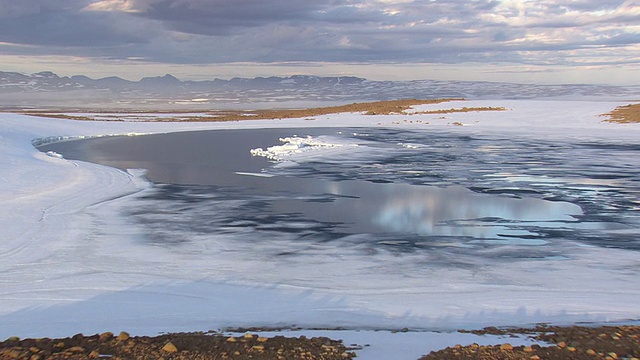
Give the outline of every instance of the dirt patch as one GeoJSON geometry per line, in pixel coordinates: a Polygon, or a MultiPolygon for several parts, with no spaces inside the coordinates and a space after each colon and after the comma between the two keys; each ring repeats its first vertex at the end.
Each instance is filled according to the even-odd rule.
{"type": "Polygon", "coordinates": [[[555,345],[547,346],[512,346],[507,343],[494,346],[480,346],[476,344],[465,346],[458,345],[434,352],[422,357],[421,360],[468,359],[493,360],[503,359],[516,360],[556,360],[573,359],[577,360],[588,359],[635,359],[640,358],[640,326],[618,326],[588,327],[575,326],[569,327],[539,326],[531,329],[500,329],[493,327],[478,331],[469,331],[480,335],[485,334],[502,335],[529,334],[534,338],[555,345]]]}
{"type": "Polygon", "coordinates": [[[73,360],[106,358],[114,360],[127,359],[161,359],[168,360],[191,359],[205,360],[214,359],[338,359],[342,360],[355,358],[355,354],[345,347],[342,342],[323,337],[307,338],[303,336],[296,338],[289,338],[282,336],[266,338],[250,334],[234,337],[227,336],[217,333],[186,333],[170,334],[153,337],[131,337],[124,332],[116,336],[110,332],[98,335],[86,336],[79,334],[69,338],[57,339],[22,339],[12,338],[0,343],[0,359],[53,359],[68,359],[73,360]]]}
{"type": "MultiPolygon", "coordinates": [[[[347,105],[301,109],[280,109],[241,111],[233,110],[228,110],[210,111],[203,115],[195,116],[188,116],[188,112],[182,113],[181,117],[158,117],[148,120],[156,122],[169,121],[219,122],[224,121],[257,120],[297,118],[311,118],[324,115],[340,113],[363,113],[367,115],[407,114],[406,111],[413,106],[428,104],[435,104],[457,100],[463,100],[465,99],[447,98],[445,99],[409,99],[347,104],[347,105]]],[[[80,116],[62,112],[27,112],[26,115],[55,118],[61,118],[75,120],[96,120],[96,117],[84,115],[80,116]]],[[[135,114],[144,114],[137,111],[135,114]]]]}
{"type": "Polygon", "coordinates": [[[640,104],[631,104],[617,107],[609,113],[604,114],[600,115],[609,117],[609,119],[605,120],[606,122],[619,123],[640,123],[640,104]]]}
{"type": "Polygon", "coordinates": [[[425,111],[415,112],[410,114],[439,114],[460,113],[472,112],[491,111],[505,111],[509,109],[502,107],[464,107],[462,108],[456,108],[436,110],[425,111]]]}

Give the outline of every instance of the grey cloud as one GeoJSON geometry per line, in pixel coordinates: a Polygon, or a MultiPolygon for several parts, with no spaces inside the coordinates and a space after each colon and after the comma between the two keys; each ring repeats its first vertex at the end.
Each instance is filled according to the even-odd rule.
{"type": "Polygon", "coordinates": [[[120,30],[112,25],[118,20],[106,14],[94,14],[80,16],[76,14],[53,12],[49,13],[37,13],[25,15],[15,18],[3,20],[0,24],[0,41],[23,44],[50,46],[112,46],[135,43],[143,41],[139,34],[120,30]]]}
{"type": "Polygon", "coordinates": [[[327,9],[311,14],[310,19],[328,23],[342,24],[379,23],[390,23],[394,21],[394,17],[384,13],[381,9],[377,8],[373,9],[359,9],[353,6],[343,5],[345,6],[338,6],[327,9]]]}
{"type": "Polygon", "coordinates": [[[589,11],[594,11],[610,9],[614,9],[624,4],[628,0],[609,0],[605,1],[599,0],[575,0],[571,1],[566,1],[566,6],[571,9],[582,12],[589,11]]]}
{"type": "Polygon", "coordinates": [[[314,17],[317,12],[323,9],[327,5],[327,1],[318,1],[308,2],[304,1],[276,0],[267,1],[261,0],[215,0],[211,1],[195,0],[146,0],[140,8],[139,16],[163,22],[172,29],[189,33],[211,35],[223,35],[240,28],[254,28],[272,23],[285,21],[304,22],[314,17]]]}
{"type": "Polygon", "coordinates": [[[22,0],[18,1],[14,0],[0,0],[0,19],[7,18],[13,18],[31,14],[63,11],[67,9],[81,8],[86,5],[86,2],[79,0],[62,0],[58,1],[44,0],[22,0]]]}
{"type": "Polygon", "coordinates": [[[89,0],[0,0],[0,41],[17,46],[2,46],[2,52],[52,54],[123,59],[134,57],[156,62],[188,63],[311,61],[344,62],[482,62],[501,61],[528,62],[522,51],[557,51],[587,48],[594,45],[618,47],[638,43],[638,35],[624,31],[625,22],[639,21],[637,15],[620,13],[612,22],[611,17],[599,19],[592,16],[565,16],[567,9],[579,12],[612,9],[622,4],[622,0],[613,0],[604,4],[599,0],[541,0],[535,13],[526,19],[536,21],[533,25],[514,26],[481,16],[499,11],[506,16],[519,16],[517,9],[510,13],[496,0],[442,0],[434,1],[418,0],[393,4],[374,0],[320,0],[312,2],[291,0],[129,0],[133,13],[114,11],[86,11],[89,0]],[[531,31],[539,32],[560,27],[575,28],[572,37],[552,44],[529,40],[516,43],[510,40],[525,38],[531,31]],[[609,36],[587,41],[588,35],[599,34],[598,20],[612,25],[609,36]],[[37,46],[20,47],[24,44],[37,46]]]}
{"type": "Polygon", "coordinates": [[[65,47],[96,47],[105,46],[110,47],[143,42],[147,27],[142,26],[138,23],[128,21],[118,14],[81,11],[86,5],[86,1],[74,0],[51,1],[47,0],[23,0],[19,1],[5,0],[0,0],[0,41],[20,45],[58,46],[65,47]]]}

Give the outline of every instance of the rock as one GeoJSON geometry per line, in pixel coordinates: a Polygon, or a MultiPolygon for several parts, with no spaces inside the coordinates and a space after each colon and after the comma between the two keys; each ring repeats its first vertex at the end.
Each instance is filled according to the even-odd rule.
{"type": "Polygon", "coordinates": [[[88,356],[93,359],[94,358],[98,358],[100,357],[100,353],[96,350],[94,350],[90,352],[88,356]]]}
{"type": "Polygon", "coordinates": [[[66,350],[67,352],[78,353],[82,353],[86,350],[82,347],[78,346],[74,346],[66,350]]]}
{"type": "Polygon", "coordinates": [[[596,355],[596,351],[595,351],[592,349],[588,349],[587,351],[586,349],[586,354],[591,355],[591,356],[596,355]]]}
{"type": "Polygon", "coordinates": [[[105,332],[99,335],[99,342],[103,342],[108,341],[112,339],[114,335],[112,332],[105,332]]]}
{"type": "Polygon", "coordinates": [[[230,337],[225,341],[233,343],[237,341],[236,338],[232,337],[230,337]]]}
{"type": "Polygon", "coordinates": [[[166,352],[173,353],[179,352],[176,346],[173,343],[169,342],[163,346],[162,350],[166,352]]]}
{"type": "Polygon", "coordinates": [[[124,341],[129,339],[130,337],[130,335],[126,332],[122,331],[117,337],[116,339],[120,341],[124,341]]]}
{"type": "Polygon", "coordinates": [[[265,347],[261,345],[256,345],[252,346],[252,349],[255,350],[260,351],[264,351],[265,347]]]}
{"type": "Polygon", "coordinates": [[[268,338],[264,337],[258,337],[257,340],[259,342],[267,342],[268,340],[268,338]]]}
{"type": "Polygon", "coordinates": [[[500,345],[500,350],[505,351],[509,351],[513,350],[513,346],[511,344],[507,343],[500,345]]]}
{"type": "Polygon", "coordinates": [[[533,355],[528,359],[533,360],[540,360],[541,358],[537,355],[533,355]]]}
{"type": "Polygon", "coordinates": [[[1,356],[2,354],[2,359],[18,359],[21,355],[21,353],[19,351],[15,350],[10,350],[8,351],[7,351],[0,353],[1,356]]]}
{"type": "Polygon", "coordinates": [[[530,353],[534,351],[532,347],[531,346],[527,346],[523,348],[523,351],[526,353],[530,353]]]}
{"type": "Polygon", "coordinates": [[[559,343],[558,341],[557,346],[561,348],[565,348],[567,346],[565,342],[563,341],[560,342],[559,343]]]}

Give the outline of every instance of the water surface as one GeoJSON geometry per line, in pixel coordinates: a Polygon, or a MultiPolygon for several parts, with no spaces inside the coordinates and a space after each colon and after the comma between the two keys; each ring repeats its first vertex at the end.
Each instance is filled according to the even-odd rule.
{"type": "Polygon", "coordinates": [[[205,131],[126,137],[109,137],[52,144],[40,148],[61,153],[67,158],[89,161],[123,169],[144,168],[155,185],[122,211],[144,230],[144,241],[153,245],[174,246],[223,238],[236,243],[278,240],[272,255],[292,255],[292,244],[332,244],[336,246],[356,246],[365,252],[388,251],[403,253],[420,251],[462,253],[475,248],[498,249],[490,255],[508,258],[561,258],[565,256],[553,245],[566,241],[577,241],[586,245],[638,249],[638,197],[640,146],[602,143],[548,143],[523,139],[506,139],[443,133],[430,133],[381,129],[281,129],[205,131]],[[326,136],[359,143],[357,151],[320,155],[283,167],[262,157],[251,156],[250,149],[280,144],[278,138],[295,135],[326,136]]]}

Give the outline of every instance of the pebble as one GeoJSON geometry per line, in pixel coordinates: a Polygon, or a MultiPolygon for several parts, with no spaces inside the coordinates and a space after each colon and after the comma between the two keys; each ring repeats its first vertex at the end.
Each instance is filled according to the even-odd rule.
{"type": "Polygon", "coordinates": [[[513,350],[513,346],[511,344],[507,343],[500,345],[500,350],[507,351],[513,350]]]}
{"type": "Polygon", "coordinates": [[[173,353],[178,352],[178,350],[176,346],[173,343],[169,342],[163,346],[162,350],[166,352],[173,353]]]}
{"type": "Polygon", "coordinates": [[[13,350],[3,353],[3,356],[5,356],[9,359],[16,359],[20,357],[21,353],[15,350],[13,350]]]}
{"type": "Polygon", "coordinates": [[[99,340],[100,342],[104,342],[109,340],[115,335],[111,332],[104,332],[99,335],[99,340]]]}
{"type": "Polygon", "coordinates": [[[82,347],[78,346],[74,346],[66,350],[67,352],[76,353],[81,353],[85,351],[86,350],[82,347]]]}
{"type": "Polygon", "coordinates": [[[126,332],[123,331],[118,335],[117,340],[122,341],[128,340],[130,337],[130,335],[126,332]]]}

